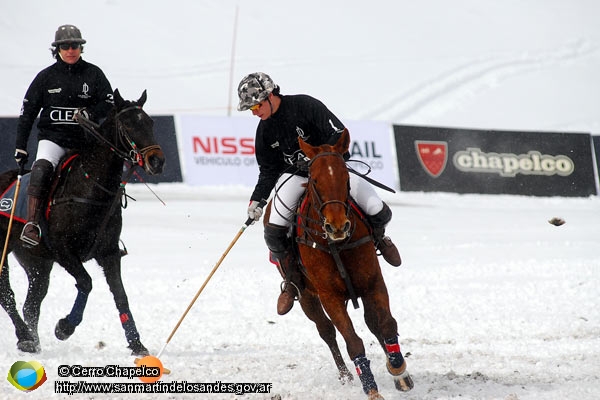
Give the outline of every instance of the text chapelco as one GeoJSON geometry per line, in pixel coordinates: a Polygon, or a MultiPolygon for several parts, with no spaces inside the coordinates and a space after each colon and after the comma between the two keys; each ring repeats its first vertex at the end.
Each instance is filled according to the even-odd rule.
{"type": "Polygon", "coordinates": [[[454,154],[453,159],[453,163],[457,169],[463,172],[474,172],[497,173],[502,176],[507,177],[513,177],[518,174],[533,175],[544,175],[549,176],[554,175],[567,176],[573,173],[575,167],[574,163],[569,157],[562,155],[553,156],[541,153],[537,151],[530,151],[526,154],[498,153],[493,152],[489,153],[482,152],[479,148],[468,148],[464,151],[459,151],[454,154]]]}

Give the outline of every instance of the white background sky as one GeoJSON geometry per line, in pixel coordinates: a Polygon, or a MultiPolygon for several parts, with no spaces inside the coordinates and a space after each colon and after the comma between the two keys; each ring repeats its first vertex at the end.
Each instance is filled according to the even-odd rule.
{"type": "MultiPolygon", "coordinates": [[[[352,312],[356,328],[364,340],[380,390],[386,399],[454,399],[551,400],[600,398],[600,354],[599,267],[600,203],[596,197],[580,199],[405,193],[385,195],[395,214],[388,231],[400,248],[405,263],[398,269],[381,265],[390,293],[392,310],[399,324],[400,341],[416,385],[412,393],[398,394],[385,370],[384,356],[363,323],[360,310],[352,312]],[[567,220],[561,228],[546,223],[554,215],[567,220]]],[[[341,118],[474,128],[600,132],[600,3],[593,1],[369,1],[240,2],[233,85],[244,75],[259,69],[271,74],[287,93],[309,93],[321,99],[341,118]]],[[[0,59],[0,115],[17,116],[23,95],[36,72],[52,62],[48,48],[58,25],[73,22],[88,41],[83,57],[101,67],[126,98],[136,98],[148,88],[147,110],[152,113],[196,112],[208,115],[227,115],[231,47],[236,1],[61,1],[48,2],[3,2],[0,27],[3,55],[0,59]]],[[[359,384],[340,386],[328,350],[297,306],[284,318],[274,312],[280,277],[267,260],[260,226],[253,226],[242,235],[160,359],[174,372],[165,381],[212,382],[273,382],[272,395],[205,396],[209,399],[270,399],[274,393],[288,399],[365,399],[359,384]]],[[[123,260],[123,276],[142,341],[156,355],[180,316],[245,219],[247,201],[254,182],[245,187],[201,189],[162,184],[154,188],[167,204],[163,206],[141,186],[129,190],[139,200],[126,209],[123,237],[131,254],[123,260]]],[[[43,353],[32,355],[17,352],[9,318],[0,316],[0,367],[6,372],[14,360],[36,360],[46,367],[49,381],[34,393],[20,394],[7,381],[0,381],[0,399],[192,399],[193,395],[57,395],[52,392],[58,364],[133,365],[110,293],[97,266],[88,263],[95,284],[84,320],[71,339],[60,343],[53,336],[55,322],[67,314],[75,297],[74,281],[60,267],[54,268],[40,323],[43,353]],[[101,351],[94,347],[100,340],[108,345],[101,351]]],[[[26,285],[24,274],[11,256],[11,276],[18,300],[22,303],[26,285]]]]}
{"type": "Polygon", "coordinates": [[[443,0],[407,1],[290,1],[264,0],[257,2],[196,0],[149,1],[135,0],[56,0],[50,3],[33,1],[3,2],[0,24],[0,41],[4,55],[0,60],[0,115],[17,115],[25,92],[35,74],[53,61],[48,50],[58,26],[69,22],[79,27],[88,42],[83,57],[104,69],[114,87],[120,88],[125,97],[137,98],[143,89],[149,89],[148,111],[155,113],[194,112],[213,115],[227,115],[230,96],[234,97],[237,84],[245,74],[259,70],[269,73],[286,93],[309,93],[321,99],[341,118],[474,128],[579,131],[600,133],[600,29],[597,22],[600,4],[593,0],[515,0],[493,1],[462,0],[449,2],[443,0]],[[238,11],[232,82],[230,78],[236,7],[238,11]]]}

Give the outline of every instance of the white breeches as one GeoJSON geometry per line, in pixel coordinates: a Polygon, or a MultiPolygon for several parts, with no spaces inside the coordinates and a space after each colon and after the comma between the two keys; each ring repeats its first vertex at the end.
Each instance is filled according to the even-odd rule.
{"type": "MultiPolygon", "coordinates": [[[[278,180],[275,186],[276,191],[273,197],[270,217],[268,222],[274,224],[282,226],[290,226],[300,198],[305,189],[304,185],[309,179],[300,176],[288,174],[283,174],[278,180]]],[[[350,173],[350,195],[367,215],[375,215],[383,209],[383,202],[371,184],[355,174],[350,173]]]]}
{"type": "Polygon", "coordinates": [[[52,164],[55,169],[58,164],[59,160],[66,154],[66,149],[49,140],[39,140],[38,147],[36,155],[36,160],[43,159],[47,160],[52,164]]]}

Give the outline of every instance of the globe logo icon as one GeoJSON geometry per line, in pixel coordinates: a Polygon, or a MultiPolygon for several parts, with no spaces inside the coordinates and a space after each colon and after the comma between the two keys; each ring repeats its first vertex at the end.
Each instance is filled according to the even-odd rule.
{"type": "Polygon", "coordinates": [[[16,361],[11,367],[8,374],[7,379],[14,387],[22,391],[29,392],[34,390],[41,386],[47,379],[45,371],[42,365],[36,361],[16,361]]]}

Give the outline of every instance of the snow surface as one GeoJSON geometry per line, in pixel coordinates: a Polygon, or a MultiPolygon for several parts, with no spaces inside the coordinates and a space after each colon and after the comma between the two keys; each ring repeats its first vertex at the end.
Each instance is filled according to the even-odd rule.
{"type": "MultiPolygon", "coordinates": [[[[600,203],[597,198],[580,199],[409,193],[382,195],[391,204],[395,217],[388,231],[401,250],[403,265],[398,269],[381,262],[390,293],[392,311],[399,324],[400,341],[416,386],[411,393],[397,393],[385,368],[385,356],[362,320],[362,308],[351,311],[358,334],[363,338],[381,393],[387,399],[600,399],[600,310],[598,300],[600,284],[598,242],[600,231],[600,203]],[[557,228],[546,221],[555,215],[566,219],[566,224],[557,228]]],[[[59,266],[52,271],[50,290],[42,308],[40,330],[43,352],[31,355],[18,352],[8,317],[0,317],[0,352],[6,371],[15,360],[37,360],[47,369],[48,383],[32,393],[20,394],[7,381],[0,385],[0,398],[137,399],[213,398],[218,399],[270,399],[277,393],[284,399],[365,399],[359,384],[341,386],[337,380],[337,372],[330,355],[313,326],[296,306],[287,316],[279,317],[275,310],[280,278],[274,267],[267,261],[261,226],[247,228],[221,264],[160,358],[172,372],[163,381],[214,382],[273,382],[272,395],[127,395],[53,395],[53,384],[59,364],[133,366],[110,292],[98,267],[92,261],[87,268],[95,281],[83,322],[70,339],[62,343],[52,336],[56,321],[68,313],[76,293],[73,279],[59,266]],[[99,350],[94,347],[101,341],[107,346],[99,350]]],[[[143,185],[130,188],[129,193],[139,200],[125,210],[124,240],[130,254],[123,259],[123,276],[133,314],[144,342],[153,355],[158,353],[185,309],[242,226],[249,189],[197,188],[162,184],[153,188],[167,205],[158,202],[143,185]]],[[[12,267],[10,278],[22,302],[27,281],[21,268],[12,267]]],[[[125,379],[97,379],[91,382],[121,382],[125,379]]],[[[341,351],[346,348],[338,334],[341,351]]]]}
{"type": "MultiPolygon", "coordinates": [[[[50,2],[4,2],[0,19],[0,39],[5,54],[0,60],[0,115],[17,116],[23,95],[36,72],[52,62],[47,50],[58,25],[70,22],[80,27],[87,42],[84,58],[101,66],[126,98],[137,98],[143,89],[149,89],[148,112],[158,114],[189,112],[226,116],[230,97],[230,59],[236,3],[239,7],[233,86],[245,74],[259,69],[270,73],[286,93],[306,92],[320,98],[343,119],[383,120],[388,122],[476,128],[600,132],[600,28],[597,22],[600,4],[594,1],[441,1],[306,1],[293,3],[270,0],[258,2],[172,0],[168,2],[132,0],[81,1],[57,0],[50,2]]],[[[424,193],[382,193],[396,216],[387,230],[403,254],[404,265],[397,269],[382,263],[394,314],[399,324],[400,342],[416,386],[411,393],[397,393],[384,365],[385,357],[362,320],[361,309],[351,311],[357,331],[364,341],[381,394],[387,399],[600,399],[600,246],[600,199],[542,198],[424,193]],[[546,222],[557,215],[567,222],[559,228],[546,222]]],[[[0,316],[0,363],[6,372],[15,360],[38,360],[46,369],[49,381],[33,393],[20,393],[4,380],[0,385],[0,399],[272,399],[365,399],[359,383],[341,386],[328,349],[297,306],[283,318],[274,312],[280,279],[274,267],[268,263],[260,225],[248,228],[228,254],[160,358],[172,372],[163,381],[214,382],[272,382],[270,395],[57,395],[53,388],[59,364],[133,366],[111,294],[95,262],[87,263],[95,284],[83,322],[67,342],[53,338],[54,324],[69,312],[76,293],[73,279],[60,267],[54,268],[39,327],[43,351],[32,355],[18,352],[9,318],[0,316]]],[[[154,355],[158,353],[180,317],[245,220],[245,208],[254,182],[246,186],[194,188],[164,183],[151,187],[167,204],[163,205],[142,185],[128,188],[136,199],[126,210],[123,237],[130,254],[123,259],[123,278],[142,341],[154,355]]],[[[26,277],[10,255],[11,279],[20,305],[26,290],[26,277]]],[[[352,367],[341,338],[337,337],[348,366],[352,367]]],[[[121,382],[125,379],[96,379],[92,382],[121,382]]]]}

